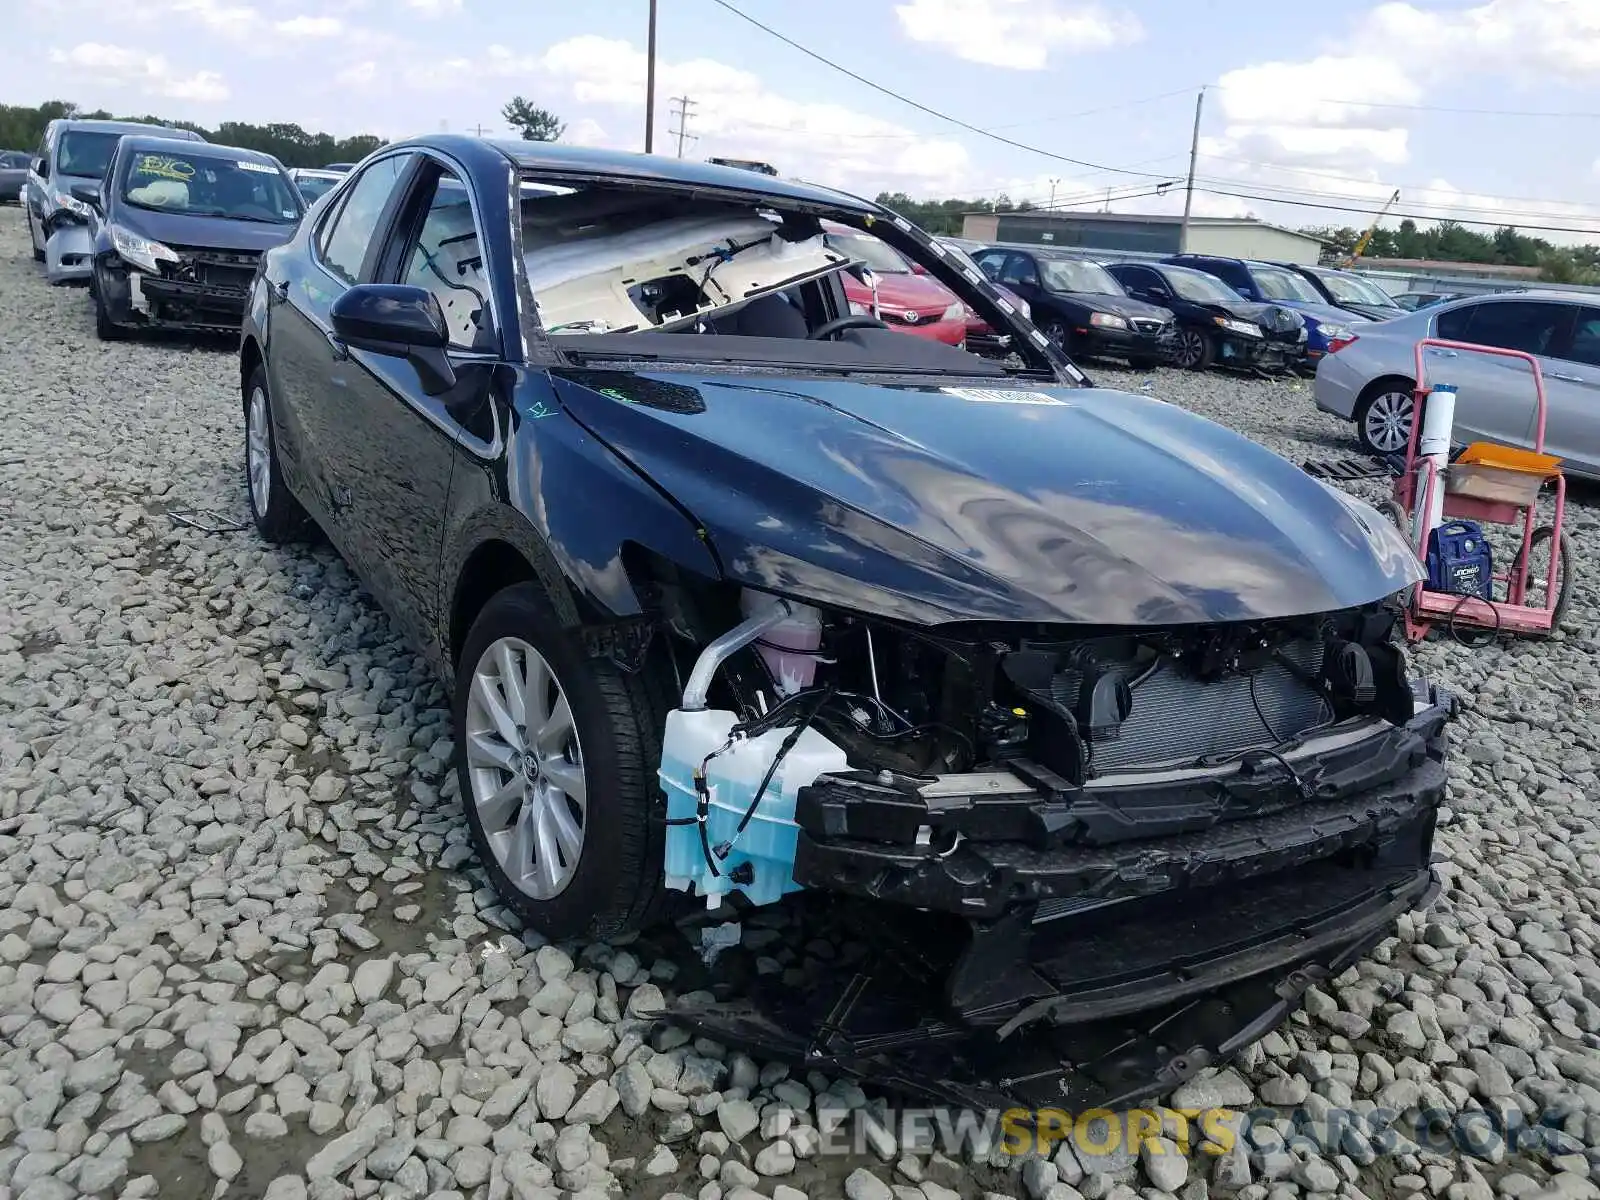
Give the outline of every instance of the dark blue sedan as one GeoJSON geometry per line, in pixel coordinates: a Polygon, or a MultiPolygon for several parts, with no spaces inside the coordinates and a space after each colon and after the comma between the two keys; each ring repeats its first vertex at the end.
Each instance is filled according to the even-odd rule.
{"type": "Polygon", "coordinates": [[[548,938],[607,939],[653,926],[682,906],[729,915],[806,891],[827,902],[799,908],[875,941],[861,964],[810,963],[804,991],[686,993],[666,1019],[764,1055],[805,1057],[825,1030],[829,1070],[954,1104],[1089,1106],[1150,1094],[1281,1019],[1310,980],[1342,971],[1438,888],[1429,868],[1448,699],[1406,672],[1386,600],[1421,576],[1405,542],[1384,518],[1246,438],[1153,397],[1098,389],[977,270],[877,203],[714,163],[439,135],[384,147],[357,166],[260,265],[245,317],[239,371],[248,500],[260,535],[278,542],[320,527],[451,689],[457,787],[478,861],[507,906],[548,938]],[[1018,352],[1004,363],[889,328],[866,265],[824,233],[834,222],[881,241],[944,285],[1018,352]]]}

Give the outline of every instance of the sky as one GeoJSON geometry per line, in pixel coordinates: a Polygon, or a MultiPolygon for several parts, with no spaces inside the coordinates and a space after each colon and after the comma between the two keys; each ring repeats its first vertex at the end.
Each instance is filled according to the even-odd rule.
{"type": "MultiPolygon", "coordinates": [[[[869,195],[891,190],[922,198],[1006,196],[1092,211],[1181,212],[1197,96],[1204,87],[1194,212],[1214,216],[1251,215],[1290,226],[1361,225],[1398,188],[1397,213],[1551,229],[1552,242],[1600,242],[1600,0],[1354,0],[1338,5],[1237,0],[894,0],[659,0],[655,153],[678,153],[676,96],[690,99],[684,155],[762,158],[790,175],[869,195]]],[[[500,107],[517,93],[563,118],[568,142],[643,150],[648,0],[1,0],[0,104],[69,99],[84,107],[155,113],[211,125],[230,119],[391,138],[438,131],[507,133],[500,107]]]]}

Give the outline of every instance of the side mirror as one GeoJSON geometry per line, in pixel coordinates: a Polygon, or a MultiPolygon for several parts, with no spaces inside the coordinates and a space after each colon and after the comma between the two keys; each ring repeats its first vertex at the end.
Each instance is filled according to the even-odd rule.
{"type": "Polygon", "coordinates": [[[449,330],[437,298],[428,290],[410,285],[364,284],[349,288],[335,300],[329,312],[335,336],[351,348],[405,359],[415,367],[427,395],[438,395],[454,387],[457,377],[445,351],[449,344],[449,330]]]}
{"type": "Polygon", "coordinates": [[[916,275],[922,275],[924,276],[928,274],[927,268],[919,262],[912,262],[910,265],[911,272],[916,275]]]}
{"type": "Polygon", "coordinates": [[[36,175],[41,178],[45,178],[48,173],[46,160],[42,157],[37,157],[32,160],[30,164],[30,170],[36,175]]]}
{"type": "Polygon", "coordinates": [[[70,195],[98,211],[101,206],[102,198],[101,189],[97,183],[74,183],[70,188],[70,195]]]}

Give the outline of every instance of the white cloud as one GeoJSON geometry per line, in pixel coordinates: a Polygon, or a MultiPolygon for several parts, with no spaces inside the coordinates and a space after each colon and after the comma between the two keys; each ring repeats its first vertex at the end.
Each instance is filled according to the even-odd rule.
{"type": "Polygon", "coordinates": [[[205,70],[186,76],[176,73],[162,55],[125,47],[90,42],[79,44],[66,51],[51,50],[50,61],[69,73],[91,76],[103,85],[131,88],[143,94],[208,103],[226,100],[230,93],[223,78],[218,72],[205,70]]]}
{"type": "Polygon", "coordinates": [[[406,0],[407,7],[423,16],[430,17],[437,17],[456,14],[463,8],[463,0],[406,0]]]}
{"type": "Polygon", "coordinates": [[[1389,58],[1367,55],[1341,56],[1327,55],[1307,61],[1265,63],[1227,72],[1218,81],[1221,107],[1230,120],[1239,124],[1263,124],[1352,125],[1371,121],[1378,111],[1371,105],[1410,104],[1420,102],[1423,92],[1411,73],[1397,67],[1389,58]],[[1366,103],[1351,103],[1348,98],[1358,98],[1366,103]]]}
{"type": "MultiPolygon", "coordinates": [[[[800,100],[770,90],[756,74],[712,59],[658,62],[656,146],[666,147],[669,97],[685,94],[693,99],[689,125],[697,156],[716,154],[771,160],[784,174],[800,174],[839,186],[876,192],[882,188],[959,188],[971,170],[967,151],[960,141],[920,134],[896,123],[826,101],[800,100]]],[[[645,53],[625,40],[586,35],[557,43],[532,62],[493,47],[471,69],[547,79],[581,103],[638,109],[643,106],[646,75],[645,53]]]]}
{"type": "Polygon", "coordinates": [[[344,30],[344,23],[336,17],[303,15],[277,22],[274,27],[277,32],[290,37],[303,38],[325,38],[339,36],[344,30]]]}
{"type": "Polygon", "coordinates": [[[1488,0],[1473,7],[1429,10],[1405,2],[1383,3],[1368,14],[1355,35],[1356,44],[1385,46],[1398,61],[1468,77],[1474,72],[1485,71],[1537,80],[1553,75],[1588,84],[1600,68],[1600,6],[1589,0],[1488,0]]]}
{"type": "Polygon", "coordinates": [[[1139,41],[1145,32],[1134,14],[1092,2],[1061,2],[1057,0],[907,0],[895,8],[903,32],[912,40],[931,45],[968,61],[1020,70],[1039,70],[1046,66],[1052,50],[1070,54],[1104,50],[1139,41]]]}

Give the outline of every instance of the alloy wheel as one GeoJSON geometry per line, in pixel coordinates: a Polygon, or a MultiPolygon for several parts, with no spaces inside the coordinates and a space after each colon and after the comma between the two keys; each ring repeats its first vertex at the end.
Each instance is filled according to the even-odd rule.
{"type": "Polygon", "coordinates": [[[1371,401],[1363,418],[1363,429],[1369,443],[1381,453],[1394,453],[1404,450],[1409,443],[1413,412],[1413,400],[1410,394],[1398,391],[1380,393],[1371,401]]]}
{"type": "Polygon", "coordinates": [[[248,409],[247,444],[247,470],[252,499],[257,515],[263,517],[267,516],[271,487],[272,448],[268,424],[268,408],[264,389],[258,386],[250,394],[248,409]]]}
{"type": "Polygon", "coordinates": [[[1179,366],[1185,369],[1191,369],[1202,359],[1204,352],[1204,335],[1195,330],[1185,329],[1179,332],[1177,361],[1179,366]]]}
{"type": "Polygon", "coordinates": [[[502,871],[512,884],[533,900],[547,901],[564,892],[576,873],[584,842],[587,808],[586,774],[568,697],[547,660],[526,641],[508,636],[487,646],[473,673],[466,705],[465,751],[473,803],[485,837],[502,871]]]}

